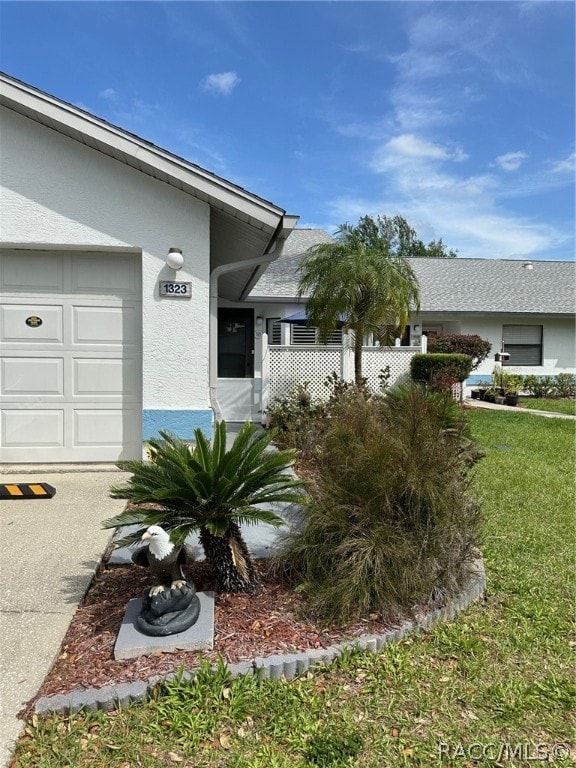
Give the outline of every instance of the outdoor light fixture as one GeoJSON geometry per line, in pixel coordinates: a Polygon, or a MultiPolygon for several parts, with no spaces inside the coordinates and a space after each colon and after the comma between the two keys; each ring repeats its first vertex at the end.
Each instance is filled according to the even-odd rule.
{"type": "Polygon", "coordinates": [[[421,328],[420,325],[417,324],[413,326],[413,330],[415,334],[420,333],[421,328]]]}
{"type": "Polygon", "coordinates": [[[261,326],[263,325],[263,317],[261,316],[256,316],[256,325],[260,327],[261,326]]]}
{"type": "Polygon", "coordinates": [[[166,258],[166,262],[167,266],[174,270],[178,270],[181,269],[184,263],[184,260],[181,248],[171,247],[168,254],[166,258]]]}

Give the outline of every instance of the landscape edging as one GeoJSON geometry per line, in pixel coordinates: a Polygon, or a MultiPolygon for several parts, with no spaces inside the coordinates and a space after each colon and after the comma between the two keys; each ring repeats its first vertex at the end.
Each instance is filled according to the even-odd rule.
{"type": "MultiPolygon", "coordinates": [[[[380,635],[365,635],[327,648],[313,649],[291,654],[281,654],[255,658],[250,661],[226,664],[231,676],[253,675],[261,679],[291,679],[306,672],[309,668],[322,664],[328,664],[347,650],[359,648],[376,653],[387,644],[397,642],[408,634],[430,629],[440,621],[453,619],[457,614],[482,597],[486,587],[486,578],[483,560],[481,556],[476,559],[468,583],[460,595],[442,607],[426,613],[412,621],[405,621],[397,628],[380,635]]],[[[66,694],[41,697],[35,703],[35,712],[41,715],[50,713],[69,714],[83,711],[106,711],[144,701],[148,694],[160,684],[178,676],[191,679],[196,671],[192,669],[184,672],[152,677],[145,681],[113,684],[99,688],[79,689],[66,694]]]]}

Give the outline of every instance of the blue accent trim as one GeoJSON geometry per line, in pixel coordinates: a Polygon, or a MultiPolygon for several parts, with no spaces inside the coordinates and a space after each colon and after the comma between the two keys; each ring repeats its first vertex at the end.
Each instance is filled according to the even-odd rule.
{"type": "Polygon", "coordinates": [[[492,385],[492,374],[487,374],[481,375],[475,374],[470,376],[469,376],[465,383],[466,386],[473,386],[481,382],[487,382],[492,385]]]}
{"type": "Polygon", "coordinates": [[[144,410],[142,418],[143,428],[143,440],[157,437],[160,429],[167,430],[186,440],[193,438],[194,429],[201,428],[208,438],[212,439],[213,429],[213,414],[211,409],[204,410],[144,410]]]}

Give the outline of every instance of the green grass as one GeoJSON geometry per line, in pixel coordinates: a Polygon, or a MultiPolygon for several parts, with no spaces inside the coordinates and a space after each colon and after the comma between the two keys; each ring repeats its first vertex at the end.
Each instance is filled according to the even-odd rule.
{"type": "Polygon", "coordinates": [[[565,398],[560,399],[527,397],[520,397],[519,405],[531,410],[540,410],[572,415],[576,415],[576,400],[565,398]]]}
{"type": "MultiPolygon", "coordinates": [[[[574,530],[574,424],[569,421],[481,410],[469,412],[475,434],[487,453],[476,469],[475,485],[486,513],[483,549],[488,578],[488,597],[455,619],[376,654],[350,653],[329,667],[294,681],[230,680],[224,668],[214,676],[203,669],[193,683],[174,681],[145,705],[111,713],[81,714],[69,717],[49,716],[31,722],[18,748],[13,768],[94,768],[157,768],[164,765],[195,768],[304,768],[311,766],[373,768],[449,766],[534,766],[538,746],[573,743],[575,692],[570,635],[574,604],[573,558],[574,530]]],[[[550,765],[573,765],[576,753],[565,760],[550,760],[550,765]]]]}

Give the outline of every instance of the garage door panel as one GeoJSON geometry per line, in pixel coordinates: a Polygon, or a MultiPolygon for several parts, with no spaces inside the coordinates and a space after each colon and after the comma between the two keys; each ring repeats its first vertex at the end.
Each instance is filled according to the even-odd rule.
{"type": "Polygon", "coordinates": [[[37,253],[31,252],[13,252],[3,255],[1,267],[2,283],[4,292],[14,292],[37,293],[62,292],[64,288],[63,279],[63,266],[61,254],[42,252],[37,253]]]}
{"type": "Polygon", "coordinates": [[[3,396],[14,396],[18,395],[27,396],[41,394],[51,396],[62,396],[64,392],[64,358],[27,358],[15,357],[13,358],[3,358],[1,362],[1,384],[0,391],[3,396]]]}
{"type": "Polygon", "coordinates": [[[73,395],[78,397],[97,396],[114,396],[135,401],[139,400],[138,378],[139,366],[136,360],[90,358],[76,359],[74,361],[74,378],[73,395]]]}
{"type": "Polygon", "coordinates": [[[94,293],[125,296],[129,295],[138,296],[139,286],[133,258],[120,255],[109,255],[95,254],[91,256],[84,256],[80,259],[76,259],[72,264],[71,276],[72,284],[72,292],[87,294],[94,293]]]}
{"type": "Polygon", "coordinates": [[[137,345],[138,337],[138,319],[135,307],[101,307],[73,306],[73,343],[85,345],[91,344],[98,345],[122,345],[126,347],[137,345]]]}
{"type": "Polygon", "coordinates": [[[74,443],[78,446],[116,446],[121,447],[125,441],[127,435],[133,434],[133,428],[137,420],[136,410],[124,409],[75,409],[74,414],[74,443]]]}
{"type": "Polygon", "coordinates": [[[50,306],[38,304],[13,305],[6,302],[1,308],[1,343],[35,344],[42,343],[63,343],[63,306],[50,306]]]}
{"type": "Polygon", "coordinates": [[[142,456],[141,395],[141,309],[140,264],[136,257],[119,254],[23,252],[0,252],[0,292],[2,296],[0,315],[0,391],[2,397],[2,412],[0,418],[0,462],[42,462],[115,461],[142,456]],[[26,320],[33,317],[41,318],[39,322],[26,320]]]}
{"type": "Polygon", "coordinates": [[[2,414],[2,444],[4,448],[50,447],[61,448],[64,444],[64,409],[55,409],[15,410],[5,409],[2,414]]]}

